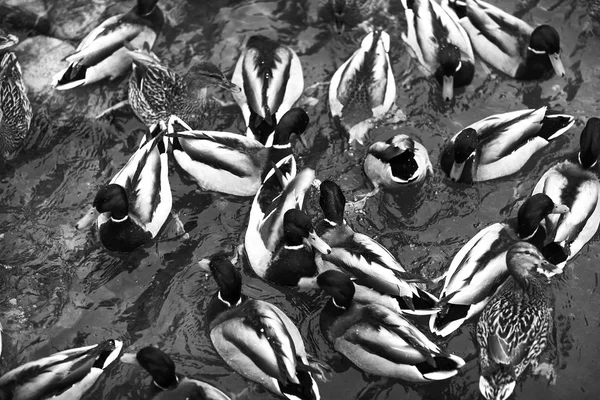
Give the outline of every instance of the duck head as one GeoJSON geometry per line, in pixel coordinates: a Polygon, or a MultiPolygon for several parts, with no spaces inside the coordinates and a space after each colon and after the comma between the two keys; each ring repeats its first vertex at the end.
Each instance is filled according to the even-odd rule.
{"type": "Polygon", "coordinates": [[[331,254],[331,247],[326,243],[317,235],[310,219],[305,213],[297,209],[291,209],[286,212],[284,216],[284,220],[283,224],[284,228],[284,242],[286,247],[291,248],[296,248],[304,244],[318,251],[323,254],[331,254]]]}
{"type": "Polygon", "coordinates": [[[449,101],[453,98],[454,76],[461,67],[461,56],[460,51],[457,46],[448,43],[442,47],[438,53],[438,61],[442,74],[442,93],[444,100],[449,101]]]}
{"type": "Polygon", "coordinates": [[[595,166],[600,155],[600,119],[593,117],[587,121],[586,125],[581,134],[580,139],[580,150],[578,158],[581,165],[585,170],[594,166],[595,166]]]}
{"type": "Polygon", "coordinates": [[[348,275],[336,270],[328,270],[318,275],[317,280],[317,285],[328,293],[331,297],[332,302],[335,307],[346,310],[350,307],[355,293],[355,287],[348,275]]]}
{"type": "Polygon", "coordinates": [[[558,32],[551,25],[541,25],[534,29],[531,36],[528,50],[536,54],[546,54],[549,58],[556,75],[563,77],[565,76],[565,70],[560,57],[560,38],[558,32]]]}
{"type": "Polygon", "coordinates": [[[225,254],[218,254],[210,258],[210,260],[206,259],[199,262],[200,268],[206,271],[210,271],[217,284],[219,289],[218,296],[219,300],[228,307],[233,307],[242,303],[242,278],[240,273],[231,262],[225,254]]]}
{"type": "Polygon", "coordinates": [[[511,274],[522,286],[527,287],[534,274],[544,274],[553,275],[561,272],[560,268],[546,260],[539,250],[533,245],[527,242],[518,242],[510,247],[506,255],[506,260],[508,269],[511,274]]]}
{"type": "Polygon", "coordinates": [[[539,228],[539,224],[544,218],[550,214],[563,214],[569,212],[569,208],[567,206],[560,204],[555,204],[551,198],[545,194],[541,193],[537,193],[526,200],[519,209],[517,218],[518,220],[518,234],[521,239],[526,240],[533,238],[539,228]]]}
{"type": "Polygon", "coordinates": [[[306,130],[310,120],[307,114],[303,109],[297,107],[289,110],[282,116],[274,130],[273,148],[291,148],[290,139],[291,135],[295,134],[304,147],[308,148],[308,145],[302,135],[306,130]]]}
{"type": "Polygon", "coordinates": [[[391,138],[386,142],[389,146],[383,155],[383,159],[388,161],[391,173],[393,180],[404,184],[412,180],[419,167],[418,163],[415,159],[415,141],[407,135],[400,134],[391,138]],[[384,154],[388,152],[390,154],[384,154]]]}
{"type": "Polygon", "coordinates": [[[332,226],[343,225],[344,223],[344,212],[346,201],[345,197],[340,187],[335,182],[328,180],[324,180],[320,186],[320,194],[319,203],[325,217],[325,221],[332,226]]]}
{"type": "Polygon", "coordinates": [[[450,174],[450,178],[456,181],[460,180],[462,174],[466,163],[468,160],[475,157],[477,148],[478,141],[477,132],[471,128],[465,128],[457,136],[454,142],[454,162],[450,174]]]}
{"type": "Polygon", "coordinates": [[[178,380],[175,369],[175,365],[169,356],[159,349],[151,346],[149,346],[139,350],[136,354],[128,353],[124,354],[121,358],[121,362],[129,364],[137,365],[143,368],[152,376],[154,385],[163,391],[177,386],[178,380]]]}
{"type": "Polygon", "coordinates": [[[100,213],[109,212],[111,213],[111,219],[118,221],[125,219],[128,215],[128,201],[127,194],[124,188],[116,184],[109,184],[98,191],[93,203],[93,207],[100,213]]]}
{"type": "Polygon", "coordinates": [[[17,44],[19,40],[18,39],[15,35],[10,34],[6,32],[0,28],[0,51],[4,50],[13,46],[17,44]]]}
{"type": "Polygon", "coordinates": [[[233,83],[225,77],[223,73],[215,64],[204,60],[192,65],[184,76],[184,80],[189,90],[193,92],[215,85],[235,93],[241,92],[241,88],[233,83]]]}

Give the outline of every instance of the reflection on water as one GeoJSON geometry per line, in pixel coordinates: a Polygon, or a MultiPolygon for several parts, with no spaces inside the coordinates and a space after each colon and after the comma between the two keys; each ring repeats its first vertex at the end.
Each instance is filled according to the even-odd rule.
{"type": "MultiPolygon", "coordinates": [[[[157,241],[132,254],[122,255],[105,252],[93,232],[75,232],[73,225],[91,203],[97,188],[109,181],[136,148],[143,126],[123,110],[110,121],[95,121],[91,117],[125,96],[123,79],[79,90],[39,95],[34,98],[34,136],[0,182],[0,281],[3,287],[0,307],[5,343],[0,371],[51,352],[112,337],[124,340],[128,351],[153,343],[172,355],[180,373],[213,381],[230,393],[238,393],[249,384],[227,368],[210,345],[203,313],[216,285],[195,263],[219,251],[233,253],[243,236],[251,200],[200,192],[175,164],[170,168],[175,209],[191,237],[182,240],[170,219],[157,241]]],[[[479,64],[473,84],[457,91],[454,103],[441,102],[437,83],[422,76],[399,38],[405,23],[399,5],[391,4],[386,29],[392,38],[391,57],[398,88],[397,104],[409,118],[404,124],[378,127],[371,132],[371,140],[384,140],[400,132],[410,134],[428,149],[435,173],[420,191],[406,195],[380,194],[368,202],[364,214],[348,217],[354,229],[372,236],[388,247],[408,269],[432,278],[441,275],[458,248],[483,227],[514,215],[523,199],[547,167],[575,151],[584,120],[597,114],[600,85],[600,39],[592,34],[595,27],[588,18],[586,2],[546,1],[522,2],[510,0],[502,6],[531,23],[551,22],[560,32],[567,78],[540,82],[519,83],[485,71],[479,64]],[[461,128],[489,114],[547,105],[558,111],[567,111],[578,119],[574,128],[530,161],[523,170],[514,176],[474,186],[450,183],[438,169],[439,154],[445,140],[461,128]],[[589,33],[580,33],[586,22],[589,33]]],[[[318,20],[319,1],[162,1],[169,23],[154,49],[160,58],[178,71],[186,70],[193,58],[209,58],[231,76],[242,43],[253,33],[276,38],[299,51],[307,86],[326,81],[354,50],[364,34],[355,28],[340,35],[318,20]]],[[[478,369],[472,324],[448,342],[449,351],[463,357],[468,363],[455,379],[422,386],[366,375],[339,359],[322,337],[317,319],[324,300],[320,294],[272,287],[253,276],[249,267],[243,264],[245,293],[276,304],[298,323],[310,352],[332,363],[338,373],[320,387],[323,399],[478,399],[478,369]]],[[[516,386],[517,398],[563,399],[576,394],[577,398],[598,399],[600,385],[597,381],[599,352],[600,300],[597,268],[600,245],[595,241],[581,252],[555,287],[557,295],[556,314],[560,369],[556,386],[547,386],[545,380],[528,377],[516,386]]],[[[345,142],[328,116],[326,86],[316,86],[310,94],[319,100],[318,105],[306,109],[312,121],[306,134],[310,148],[295,145],[301,164],[315,168],[320,179],[334,178],[350,197],[368,190],[361,163],[367,149],[357,149],[352,155],[340,152],[345,142]]],[[[149,379],[141,370],[117,363],[107,371],[86,398],[124,399],[143,398],[149,379]]],[[[214,128],[241,133],[244,124],[237,108],[226,108],[214,128]]],[[[106,8],[114,14],[124,3],[109,7],[99,1],[92,11],[79,0],[80,22],[106,8]]],[[[309,201],[309,215],[318,216],[317,201],[309,201]]],[[[273,397],[260,391],[249,396],[255,400],[273,397]]],[[[76,27],[66,27],[62,32],[76,32],[76,27]]]]}

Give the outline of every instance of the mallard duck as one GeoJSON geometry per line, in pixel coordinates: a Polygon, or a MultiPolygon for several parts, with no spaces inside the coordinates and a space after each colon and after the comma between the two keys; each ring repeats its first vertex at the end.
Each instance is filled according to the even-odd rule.
{"type": "Polygon", "coordinates": [[[211,341],[216,351],[231,368],[245,378],[261,384],[270,391],[287,399],[306,400],[316,400],[320,398],[318,386],[311,373],[324,373],[324,367],[317,362],[309,362],[302,338],[296,325],[280,309],[268,302],[249,298],[242,293],[242,279],[240,274],[225,256],[219,255],[200,262],[201,268],[211,271],[219,289],[211,299],[206,312],[211,341]]]}
{"type": "Polygon", "coordinates": [[[300,98],[304,89],[304,79],[300,61],[297,55],[291,48],[269,38],[260,35],[256,35],[249,38],[236,65],[232,79],[233,83],[242,88],[241,92],[232,94],[241,111],[247,127],[246,135],[259,141],[268,146],[273,143],[273,132],[279,120],[300,98]]]}
{"type": "Polygon", "coordinates": [[[131,68],[132,60],[131,55],[123,43],[127,41],[134,47],[140,48],[146,43],[152,47],[164,23],[163,13],[157,4],[159,0],[138,0],[136,6],[126,13],[111,17],[95,28],[82,40],[74,53],[65,58],[70,63],[68,67],[53,76],[53,84],[57,90],[65,90],[90,84],[106,78],[114,79],[124,74],[131,68]]]}
{"type": "MultiPolygon", "coordinates": [[[[324,253],[318,252],[315,256],[315,261],[319,272],[334,269],[343,271],[355,277],[355,282],[384,294],[392,296],[404,313],[419,315],[428,315],[436,312],[435,305],[438,299],[421,288],[419,284],[428,281],[421,276],[407,272],[391,253],[379,243],[366,235],[354,232],[352,228],[347,225],[344,219],[345,197],[338,185],[331,181],[326,180],[320,184],[320,205],[324,213],[323,222],[319,224],[319,235],[331,248],[331,253],[324,253]]],[[[302,281],[301,286],[307,282],[302,281]]]]}
{"type": "Polygon", "coordinates": [[[546,345],[553,326],[553,298],[546,278],[538,273],[541,271],[547,271],[553,274],[560,269],[546,261],[536,247],[526,242],[519,242],[511,246],[506,255],[506,263],[511,276],[484,308],[477,324],[476,335],[479,348],[479,360],[481,372],[479,387],[484,397],[489,400],[505,400],[513,393],[517,380],[529,365],[535,366],[546,345]]]}
{"type": "Polygon", "coordinates": [[[253,201],[244,241],[244,247],[250,266],[259,277],[276,284],[291,286],[297,285],[301,278],[314,276],[317,272],[313,251],[305,248],[305,245],[319,252],[331,252],[330,247],[320,238],[316,234],[310,218],[300,210],[303,205],[305,192],[311,187],[314,180],[314,171],[308,168],[296,174],[296,165],[292,155],[282,158],[267,174],[253,201]]]}
{"type": "Polygon", "coordinates": [[[326,22],[334,23],[336,32],[341,34],[348,30],[371,23],[371,20],[379,14],[383,14],[388,13],[389,4],[389,0],[320,0],[320,5],[318,14],[321,19],[326,22]]]}
{"type": "Polygon", "coordinates": [[[546,258],[562,270],[568,260],[574,257],[589,240],[595,235],[600,225],[600,183],[596,174],[590,170],[596,166],[600,152],[600,118],[590,118],[581,134],[580,141],[580,150],[575,161],[567,160],[559,163],[548,170],[541,178],[533,189],[533,193],[544,193],[556,202],[560,202],[569,207],[570,212],[560,215],[550,215],[545,218],[543,224],[553,242],[545,246],[542,252],[546,258]]]}
{"type": "Polygon", "coordinates": [[[202,400],[230,400],[229,396],[210,384],[199,380],[191,379],[176,373],[176,366],[170,357],[166,353],[155,347],[149,346],[141,349],[135,353],[124,353],[120,360],[124,363],[137,365],[143,368],[152,376],[153,382],[153,387],[156,388],[156,393],[152,398],[155,400],[163,399],[178,400],[184,400],[192,398],[202,400]]]}
{"type": "Polygon", "coordinates": [[[474,182],[494,179],[515,173],[521,169],[533,154],[564,133],[574,124],[574,117],[563,114],[550,114],[545,106],[535,110],[523,110],[493,115],[470,125],[453,136],[443,149],[440,160],[441,168],[452,180],[464,182],[474,182]]]}
{"type": "Polygon", "coordinates": [[[417,59],[426,75],[434,75],[442,87],[442,97],[449,102],[453,97],[453,89],[471,84],[475,72],[473,51],[469,37],[459,22],[455,13],[440,5],[434,0],[402,0],[407,22],[407,34],[403,33],[402,37],[409,47],[413,57],[417,59]]]}
{"type": "Polygon", "coordinates": [[[21,148],[28,134],[32,116],[32,107],[27,94],[27,90],[23,80],[21,68],[14,53],[6,50],[18,43],[18,37],[7,33],[0,29],[0,171],[3,169],[4,161],[13,158],[21,148]]]}
{"type": "MultiPolygon", "coordinates": [[[[274,163],[289,155],[293,155],[290,140],[291,134],[296,134],[299,139],[309,124],[309,118],[305,111],[300,108],[292,108],[282,116],[275,130],[273,146],[267,147],[256,140],[236,133],[194,130],[177,132],[171,137],[172,143],[173,155],[178,164],[194,179],[203,190],[209,190],[241,196],[254,196],[274,163]]],[[[289,160],[295,163],[295,159],[289,160]]]]}
{"type": "Polygon", "coordinates": [[[28,362],[6,373],[0,377],[0,397],[4,399],[21,400],[36,400],[55,396],[62,399],[79,400],[89,388],[93,385],[108,366],[119,357],[123,343],[117,340],[108,340],[100,344],[70,349],[56,353],[38,360],[28,362]]]}
{"type": "Polygon", "coordinates": [[[77,229],[83,229],[92,221],[96,211],[102,213],[98,216],[97,225],[100,239],[102,243],[108,250],[114,251],[131,252],[156,236],[169,216],[172,205],[172,197],[170,185],[168,178],[168,138],[161,133],[149,140],[146,134],[142,139],[139,147],[126,164],[113,178],[108,185],[100,189],[94,200],[92,210],[77,223],[77,229]]]}
{"type": "Polygon", "coordinates": [[[507,75],[514,78],[524,80],[542,79],[550,77],[554,71],[559,76],[564,76],[565,72],[560,56],[560,38],[556,29],[549,25],[541,25],[535,28],[518,18],[492,5],[480,0],[442,0],[448,10],[452,8],[460,19],[460,23],[468,34],[475,52],[487,63],[507,75]]]}
{"type": "Polygon", "coordinates": [[[447,336],[458,329],[465,321],[478,315],[501,284],[505,281],[509,274],[506,264],[506,252],[515,242],[526,240],[541,248],[546,237],[546,233],[540,223],[549,214],[563,214],[569,211],[565,205],[555,203],[545,194],[536,194],[527,199],[519,209],[517,218],[506,222],[493,224],[481,230],[460,249],[453,259],[445,276],[444,286],[440,295],[439,312],[430,317],[430,330],[440,336],[447,336]]]}
{"type": "Polygon", "coordinates": [[[388,53],[390,49],[390,36],[384,31],[376,30],[371,32],[362,40],[361,47],[354,52],[352,56],[337,69],[331,80],[329,88],[329,106],[332,117],[340,122],[342,126],[349,134],[349,143],[357,142],[363,144],[369,131],[374,125],[377,120],[381,119],[393,106],[396,96],[396,86],[388,53]]]}
{"type": "Polygon", "coordinates": [[[401,379],[414,382],[428,382],[448,379],[455,375],[465,363],[461,358],[443,351],[412,324],[401,315],[380,304],[362,304],[353,300],[355,293],[355,288],[349,277],[343,274],[330,274],[321,285],[332,297],[323,309],[320,316],[320,323],[322,332],[338,351],[364,372],[375,375],[401,379]]]}

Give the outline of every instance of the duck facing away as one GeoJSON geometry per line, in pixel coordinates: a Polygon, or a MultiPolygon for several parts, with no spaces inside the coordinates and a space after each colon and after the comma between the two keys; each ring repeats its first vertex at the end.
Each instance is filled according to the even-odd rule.
{"type": "Polygon", "coordinates": [[[407,25],[407,33],[401,36],[408,45],[413,57],[417,59],[426,75],[434,75],[442,87],[442,97],[448,101],[452,99],[454,94],[454,88],[462,87],[471,83],[475,72],[473,51],[469,37],[459,22],[455,13],[440,5],[434,0],[401,0],[405,10],[407,25]]]}
{"type": "Polygon", "coordinates": [[[261,384],[270,391],[287,399],[302,400],[316,400],[320,398],[318,386],[313,377],[313,373],[322,374],[324,370],[322,365],[309,361],[300,332],[294,323],[278,308],[267,302],[249,298],[242,294],[242,279],[240,274],[226,257],[220,255],[200,262],[201,268],[211,271],[219,289],[210,300],[206,314],[209,327],[211,341],[216,351],[232,369],[247,379],[261,384]]]}
{"type": "Polygon", "coordinates": [[[447,379],[455,376],[465,363],[461,358],[443,351],[412,324],[401,315],[380,304],[362,304],[354,301],[355,289],[349,277],[341,273],[328,275],[328,282],[322,282],[322,287],[332,296],[322,311],[320,317],[321,330],[336,350],[345,356],[362,371],[374,375],[400,379],[413,382],[429,382],[447,379]]]}
{"type": "Polygon", "coordinates": [[[574,117],[563,114],[551,114],[545,106],[538,109],[523,110],[493,115],[470,125],[453,136],[444,147],[440,159],[441,168],[452,180],[467,183],[491,180],[516,173],[527,163],[531,156],[568,130],[574,123],[574,117]]]}
{"type": "Polygon", "coordinates": [[[65,90],[90,84],[107,78],[114,79],[124,74],[131,68],[132,58],[124,44],[126,42],[139,49],[146,43],[152,47],[164,23],[164,17],[157,0],[138,0],[136,6],[126,13],[111,17],[95,28],[81,41],[75,52],[67,57],[66,61],[70,63],[68,67],[54,75],[53,82],[56,89],[65,90]]]}
{"type": "Polygon", "coordinates": [[[14,157],[22,147],[27,137],[32,117],[32,107],[27,94],[27,89],[23,80],[21,68],[15,54],[7,50],[18,43],[18,37],[0,30],[0,173],[3,169],[5,161],[14,157]]]}
{"type": "Polygon", "coordinates": [[[155,393],[152,399],[157,400],[185,400],[189,399],[200,400],[230,400],[230,398],[221,391],[213,386],[205,382],[185,377],[176,373],[176,367],[172,359],[166,353],[155,347],[149,346],[141,349],[135,353],[126,353],[122,355],[121,362],[129,364],[137,365],[145,369],[152,377],[153,388],[155,393]]]}
{"type": "Polygon", "coordinates": [[[326,22],[334,24],[335,31],[340,34],[357,27],[363,27],[367,29],[366,25],[372,25],[372,20],[388,13],[389,4],[389,0],[320,0],[320,5],[318,13],[321,19],[326,22]]]}
{"type": "Polygon", "coordinates": [[[332,117],[340,122],[345,131],[349,134],[349,143],[357,142],[363,145],[369,131],[377,121],[382,119],[387,112],[392,108],[396,97],[396,86],[388,53],[390,49],[390,36],[384,31],[376,30],[370,33],[361,41],[361,47],[354,52],[351,57],[338,68],[332,77],[329,88],[329,106],[332,117]]]}
{"type": "Polygon", "coordinates": [[[535,368],[538,363],[538,358],[546,348],[553,325],[553,297],[546,277],[539,273],[547,270],[552,275],[558,268],[546,261],[536,247],[526,242],[518,242],[509,249],[506,255],[506,262],[511,276],[483,310],[477,325],[476,334],[479,351],[479,360],[481,372],[479,387],[484,397],[489,400],[505,400],[513,393],[517,380],[530,365],[535,368]]]}
{"type": "Polygon", "coordinates": [[[309,118],[305,111],[300,108],[292,108],[281,118],[275,129],[273,146],[266,147],[257,140],[236,133],[194,130],[177,132],[169,138],[172,140],[173,157],[182,168],[197,182],[201,189],[221,192],[241,196],[254,196],[262,184],[263,180],[271,169],[273,164],[288,156],[293,156],[290,140],[290,136],[294,134],[300,139],[302,134],[308,126],[309,118]]]}
{"type": "Polygon", "coordinates": [[[541,250],[545,257],[562,270],[568,260],[572,259],[581,249],[596,233],[600,225],[600,183],[594,170],[600,155],[600,118],[590,118],[580,136],[580,149],[575,160],[566,160],[550,168],[540,179],[534,188],[532,193],[543,193],[549,196],[553,201],[561,203],[569,207],[570,212],[560,215],[547,215],[543,223],[552,241],[541,250]]]}
{"type": "Polygon", "coordinates": [[[549,25],[541,25],[535,28],[518,18],[490,4],[480,0],[443,0],[442,4],[448,9],[453,9],[460,19],[460,23],[468,34],[475,52],[487,63],[507,75],[514,78],[524,80],[545,79],[551,77],[553,73],[561,77],[566,74],[560,56],[560,37],[555,28],[549,25]]]}
{"type": "Polygon", "coordinates": [[[525,240],[541,248],[546,238],[546,233],[541,223],[545,217],[551,214],[563,214],[569,212],[568,207],[561,204],[555,204],[546,194],[536,194],[527,199],[519,208],[517,219],[490,225],[479,232],[462,247],[454,257],[445,276],[444,286],[440,295],[439,312],[430,317],[430,330],[435,334],[446,337],[458,329],[466,321],[478,315],[509,275],[506,263],[506,252],[516,242],[525,240]]]}
{"type": "Polygon", "coordinates": [[[304,89],[304,79],[300,61],[296,53],[290,48],[264,36],[256,35],[249,38],[236,65],[232,79],[233,83],[242,88],[241,92],[233,94],[234,99],[240,108],[247,127],[246,135],[268,146],[273,143],[273,133],[279,120],[300,98],[304,89]]]}
{"type": "Polygon", "coordinates": [[[121,351],[123,343],[117,340],[108,340],[99,344],[65,350],[37,360],[28,362],[6,373],[0,377],[0,398],[16,400],[35,400],[53,397],[72,400],[79,400],[85,393],[98,379],[105,369],[117,359],[121,351]]]}

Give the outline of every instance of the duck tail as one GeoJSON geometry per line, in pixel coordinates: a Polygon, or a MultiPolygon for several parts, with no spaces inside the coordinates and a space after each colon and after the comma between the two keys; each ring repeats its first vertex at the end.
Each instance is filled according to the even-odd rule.
{"type": "Polygon", "coordinates": [[[447,4],[457,15],[459,19],[467,16],[467,12],[466,1],[464,0],[447,0],[447,4]]]}
{"type": "Polygon", "coordinates": [[[333,373],[332,368],[327,364],[317,359],[313,356],[307,353],[308,365],[302,365],[302,367],[307,369],[310,372],[318,379],[323,382],[329,381],[333,373]]]}
{"type": "Polygon", "coordinates": [[[398,299],[400,307],[408,314],[413,315],[429,315],[436,314],[439,310],[438,304],[438,299],[434,296],[428,292],[417,287],[414,294],[411,299],[410,303],[413,307],[409,307],[409,303],[405,299],[401,297],[398,299]],[[406,307],[403,307],[401,301],[406,303],[406,307]]]}
{"type": "Polygon", "coordinates": [[[300,383],[294,383],[290,381],[284,382],[279,381],[279,387],[281,392],[286,398],[302,400],[316,400],[320,399],[318,388],[311,374],[311,367],[303,363],[303,362],[298,356],[297,361],[296,377],[300,383]]]}
{"type": "Polygon", "coordinates": [[[439,336],[445,337],[447,336],[459,328],[466,320],[470,307],[469,305],[447,304],[437,304],[442,308],[436,313],[431,315],[429,323],[431,332],[439,336]]]}
{"type": "Polygon", "coordinates": [[[546,113],[542,121],[542,125],[537,135],[549,141],[554,139],[558,137],[564,133],[572,127],[574,123],[575,119],[573,116],[562,114],[554,114],[546,113]]]}
{"type": "Polygon", "coordinates": [[[87,66],[77,63],[71,63],[66,69],[62,70],[53,76],[53,86],[58,90],[66,90],[78,87],[85,85],[86,81],[87,66]]]}

